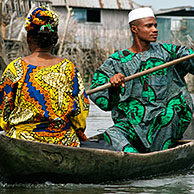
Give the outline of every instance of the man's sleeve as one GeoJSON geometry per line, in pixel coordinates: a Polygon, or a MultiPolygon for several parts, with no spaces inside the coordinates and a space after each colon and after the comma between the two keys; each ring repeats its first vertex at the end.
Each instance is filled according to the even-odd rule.
{"type": "MultiPolygon", "coordinates": [[[[170,52],[172,59],[176,59],[193,54],[194,54],[194,51],[191,49],[186,48],[188,47],[178,45],[168,44],[163,44],[163,45],[168,51],[169,52],[170,52]]],[[[188,73],[194,74],[194,58],[191,58],[191,59],[184,61],[181,63],[175,65],[175,68],[181,77],[183,77],[188,73]]]]}
{"type": "MultiPolygon", "coordinates": [[[[90,95],[90,99],[101,109],[107,111],[111,110],[115,103],[116,102],[118,102],[120,90],[120,88],[112,88],[111,86],[111,88],[101,91],[94,93],[90,95]]],[[[110,78],[114,76],[114,75],[119,72],[115,72],[115,70],[114,66],[115,60],[114,60],[110,58],[106,60],[104,64],[100,67],[98,69],[95,73],[92,81],[90,89],[96,88],[105,84],[109,82],[110,78]]]]}

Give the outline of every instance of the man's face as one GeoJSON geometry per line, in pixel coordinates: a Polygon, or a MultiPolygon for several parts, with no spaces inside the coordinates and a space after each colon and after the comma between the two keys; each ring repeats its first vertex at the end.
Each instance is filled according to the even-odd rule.
{"type": "Polygon", "coordinates": [[[153,17],[149,17],[145,18],[139,19],[135,21],[136,33],[137,37],[142,41],[151,42],[155,42],[157,40],[158,34],[157,23],[155,18],[153,17]]]}

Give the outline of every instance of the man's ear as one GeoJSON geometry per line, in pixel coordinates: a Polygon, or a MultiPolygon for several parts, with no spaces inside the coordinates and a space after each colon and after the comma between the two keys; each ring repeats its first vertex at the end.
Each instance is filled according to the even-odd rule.
{"type": "Polygon", "coordinates": [[[137,26],[135,25],[130,25],[131,30],[133,33],[137,33],[137,26]]]}

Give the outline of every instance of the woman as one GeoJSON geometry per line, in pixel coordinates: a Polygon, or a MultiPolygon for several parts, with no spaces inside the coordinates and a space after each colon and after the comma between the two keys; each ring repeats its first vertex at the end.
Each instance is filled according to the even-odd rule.
{"type": "Polygon", "coordinates": [[[41,6],[33,10],[30,17],[26,18],[25,28],[27,32],[27,40],[31,54],[31,55],[22,58],[20,57],[10,63],[5,70],[3,74],[0,86],[0,122],[1,128],[5,131],[7,136],[20,139],[71,146],[75,147],[80,146],[80,141],[85,141],[87,139],[84,133],[86,125],[86,118],[88,114],[89,105],[89,101],[84,90],[84,86],[79,73],[75,66],[69,60],[51,55],[51,51],[57,42],[58,38],[57,32],[58,18],[54,12],[43,6],[41,6]]]}

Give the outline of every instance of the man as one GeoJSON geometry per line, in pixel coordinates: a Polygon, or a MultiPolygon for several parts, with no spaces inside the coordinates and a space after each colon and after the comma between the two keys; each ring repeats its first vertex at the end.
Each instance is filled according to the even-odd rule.
{"type": "Polygon", "coordinates": [[[149,8],[140,8],[129,12],[129,24],[133,37],[133,44],[130,48],[116,52],[110,56],[98,70],[96,71],[91,84],[91,89],[110,82],[113,87],[90,95],[90,98],[103,110],[107,111],[111,110],[114,125],[106,130],[104,134],[105,140],[114,147],[115,150],[136,153],[144,153],[153,151],[164,150],[174,146],[177,139],[181,139],[183,134],[191,121],[193,109],[192,100],[183,77],[189,72],[194,74],[194,60],[192,59],[181,63],[135,79],[124,83],[124,77],[129,76],[147,69],[152,68],[181,57],[194,53],[193,51],[184,47],[170,44],[151,43],[156,42],[158,34],[157,23],[153,11],[149,8]]]}

